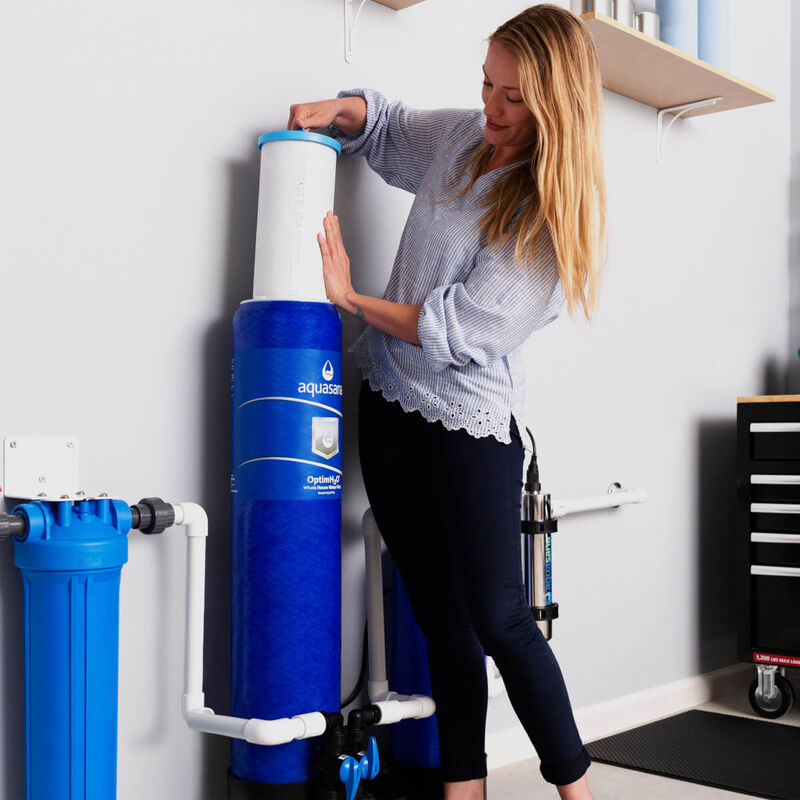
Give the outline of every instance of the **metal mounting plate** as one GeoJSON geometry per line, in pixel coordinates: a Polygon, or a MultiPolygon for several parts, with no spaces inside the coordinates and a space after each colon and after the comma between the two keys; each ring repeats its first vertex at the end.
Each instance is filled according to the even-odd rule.
{"type": "Polygon", "coordinates": [[[79,440],[76,436],[61,435],[57,436],[8,436],[4,441],[4,480],[2,484],[2,493],[9,497],[21,499],[56,499],[65,495],[72,497],[80,490],[79,475],[79,440]]]}

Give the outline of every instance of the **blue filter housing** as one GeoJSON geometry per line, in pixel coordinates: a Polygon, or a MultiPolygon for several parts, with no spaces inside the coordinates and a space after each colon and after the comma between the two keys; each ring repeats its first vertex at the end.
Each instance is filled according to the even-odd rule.
{"type": "Polygon", "coordinates": [[[15,563],[22,572],[24,599],[24,629],[26,720],[26,797],[30,799],[107,800],[116,796],[119,610],[120,567],[127,562],[127,536],[132,520],[129,506],[121,501],[101,499],[83,501],[35,502],[16,507],[13,512],[27,519],[27,535],[15,541],[15,563]]]}
{"type": "MultiPolygon", "coordinates": [[[[431,697],[431,689],[426,640],[416,621],[410,602],[399,572],[395,566],[393,581],[392,653],[390,686],[399,694],[420,694],[431,697]]],[[[392,726],[392,755],[397,764],[415,768],[440,769],[440,756],[438,731],[435,715],[426,718],[404,720],[392,726]]]]}
{"type": "MultiPolygon", "coordinates": [[[[340,449],[342,412],[341,357],[341,321],[335,307],[327,302],[245,301],[233,318],[232,573],[232,712],[236,717],[274,719],[316,711],[340,711],[341,598],[341,497],[342,457],[340,449]]],[[[313,760],[322,740],[316,738],[272,746],[255,745],[236,739],[231,744],[231,773],[238,779],[257,783],[282,784],[306,783],[313,779],[313,760]]]]}

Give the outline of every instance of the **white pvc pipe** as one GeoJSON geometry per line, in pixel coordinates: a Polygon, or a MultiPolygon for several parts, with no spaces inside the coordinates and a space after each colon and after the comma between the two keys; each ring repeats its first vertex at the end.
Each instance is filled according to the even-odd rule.
{"type": "Polygon", "coordinates": [[[422,695],[400,695],[389,690],[386,669],[385,635],[383,617],[383,590],[380,534],[370,507],[362,516],[362,531],[365,542],[368,641],[369,645],[369,671],[368,691],[371,703],[379,707],[381,714],[380,725],[390,724],[405,719],[429,717],[435,713],[436,706],[432,698],[422,695]]]}
{"type": "Polygon", "coordinates": [[[553,500],[551,506],[553,518],[560,518],[569,514],[616,507],[626,504],[644,502],[647,498],[647,492],[644,488],[635,490],[622,490],[604,495],[566,500],[553,500]]]}
{"type": "Polygon", "coordinates": [[[381,540],[372,510],[369,507],[362,517],[362,531],[364,536],[366,576],[366,591],[369,667],[368,691],[370,698],[380,696],[388,692],[388,686],[385,651],[384,614],[381,556],[381,540]]]}
{"type": "MultiPolygon", "coordinates": [[[[312,712],[275,720],[249,719],[218,715],[204,704],[203,681],[203,663],[205,559],[208,519],[203,507],[193,503],[174,504],[175,524],[186,526],[187,552],[186,618],[184,689],[182,699],[182,713],[190,728],[204,732],[242,739],[254,744],[275,745],[322,735],[327,727],[326,717],[321,712],[312,712]]],[[[405,719],[431,716],[435,711],[435,704],[431,698],[415,695],[408,697],[389,692],[388,687],[371,699],[381,710],[380,724],[389,724],[405,719]]],[[[380,600],[381,624],[378,633],[382,648],[384,643],[382,619],[382,582],[380,570],[380,542],[378,538],[378,596],[380,600]]],[[[385,678],[385,656],[384,652],[383,667],[385,678]]]]}
{"type": "Polygon", "coordinates": [[[186,562],[186,631],[184,673],[184,693],[183,704],[184,710],[188,709],[202,708],[204,699],[202,682],[203,676],[204,603],[205,559],[205,545],[208,529],[207,515],[200,505],[188,504],[175,505],[175,524],[186,526],[187,557],[186,562]]]}
{"type": "Polygon", "coordinates": [[[182,699],[182,712],[190,729],[242,739],[254,744],[269,745],[283,744],[295,740],[322,735],[326,729],[326,718],[322,713],[314,712],[276,720],[246,719],[214,714],[213,710],[204,706],[203,679],[203,662],[205,555],[208,522],[206,513],[202,507],[193,503],[174,504],[175,524],[186,526],[187,552],[186,622],[184,689],[182,699]]]}
{"type": "Polygon", "coordinates": [[[376,724],[383,725],[391,724],[406,719],[418,719],[432,716],[436,709],[435,703],[432,698],[422,695],[400,695],[393,692],[388,692],[386,698],[381,700],[372,700],[373,705],[377,706],[381,712],[381,720],[376,724]]]}

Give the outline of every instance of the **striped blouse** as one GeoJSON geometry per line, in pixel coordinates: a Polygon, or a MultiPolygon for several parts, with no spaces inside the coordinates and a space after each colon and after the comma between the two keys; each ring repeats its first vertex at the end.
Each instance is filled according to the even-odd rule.
{"type": "Polygon", "coordinates": [[[535,269],[523,268],[514,259],[514,238],[502,245],[488,245],[477,224],[487,208],[480,203],[497,177],[515,165],[508,165],[482,175],[465,196],[447,200],[468,184],[468,174],[453,182],[470,155],[484,138],[485,116],[475,109],[413,110],[368,88],[340,92],[338,96],[361,96],[367,101],[367,119],[363,131],[349,136],[332,125],[330,134],[339,141],[345,154],[365,156],[368,163],[388,184],[416,194],[383,298],[394,303],[422,305],[417,331],[421,346],[409,343],[368,325],[350,348],[366,380],[389,401],[399,401],[405,411],[417,410],[430,422],[440,421],[449,430],[463,429],[475,437],[493,436],[502,443],[509,443],[511,414],[524,432],[524,367],[521,348],[532,332],[558,318],[564,297],[551,238],[546,228],[540,237],[535,256],[535,269]]]}

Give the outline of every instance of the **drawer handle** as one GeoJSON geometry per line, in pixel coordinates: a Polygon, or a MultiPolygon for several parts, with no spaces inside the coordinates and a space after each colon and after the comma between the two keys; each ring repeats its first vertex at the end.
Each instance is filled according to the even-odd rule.
{"type": "Polygon", "coordinates": [[[750,433],[800,433],[800,422],[758,423],[755,422],[750,424],[750,433]]]}
{"type": "Polygon", "coordinates": [[[800,475],[760,475],[751,475],[751,484],[766,485],[800,485],[800,475]]]}
{"type": "Polygon", "coordinates": [[[800,534],[782,533],[765,533],[751,532],[751,542],[758,543],[773,543],[800,544],[800,534]]]}
{"type": "Polygon", "coordinates": [[[800,578],[800,568],[761,566],[751,566],[751,575],[787,577],[796,577],[800,578]]]}
{"type": "Polygon", "coordinates": [[[751,503],[751,513],[794,514],[800,514],[800,504],[757,503],[751,503]]]}

